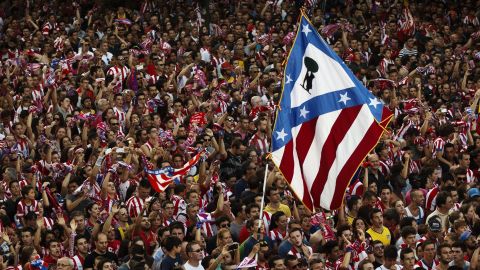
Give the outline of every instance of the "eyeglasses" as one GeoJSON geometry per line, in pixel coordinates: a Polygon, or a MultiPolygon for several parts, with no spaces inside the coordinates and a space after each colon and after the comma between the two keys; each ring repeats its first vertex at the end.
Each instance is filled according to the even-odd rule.
{"type": "Polygon", "coordinates": [[[190,252],[199,253],[197,252],[202,252],[205,250],[201,248],[197,250],[193,250],[190,252]]]}
{"type": "Polygon", "coordinates": [[[114,122],[109,124],[113,125],[119,125],[119,123],[117,122],[114,122]]]}
{"type": "Polygon", "coordinates": [[[228,223],[223,223],[225,224],[221,224],[220,227],[222,228],[226,228],[230,226],[230,224],[228,223]]]}
{"type": "Polygon", "coordinates": [[[232,118],[228,118],[227,121],[232,122],[235,120],[232,118]]]}

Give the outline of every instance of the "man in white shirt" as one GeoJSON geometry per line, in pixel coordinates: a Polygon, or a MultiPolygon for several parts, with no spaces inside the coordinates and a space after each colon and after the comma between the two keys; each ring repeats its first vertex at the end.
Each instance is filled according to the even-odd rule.
{"type": "Polygon", "coordinates": [[[384,248],[384,264],[376,268],[376,270],[389,270],[393,269],[400,270],[401,266],[397,264],[396,265],[397,257],[397,250],[394,245],[390,245],[384,248]]]}
{"type": "Polygon", "coordinates": [[[188,260],[183,266],[185,270],[204,270],[204,268],[200,263],[204,256],[204,251],[203,249],[197,241],[192,241],[187,244],[186,248],[186,252],[188,257],[188,260]]]}

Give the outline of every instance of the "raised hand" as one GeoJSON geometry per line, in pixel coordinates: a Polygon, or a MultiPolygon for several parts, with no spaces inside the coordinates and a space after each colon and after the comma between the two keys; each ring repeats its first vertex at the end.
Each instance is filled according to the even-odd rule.
{"type": "Polygon", "coordinates": [[[77,224],[75,220],[73,218],[70,222],[70,229],[71,227],[72,231],[76,231],[77,227],[77,224]]]}

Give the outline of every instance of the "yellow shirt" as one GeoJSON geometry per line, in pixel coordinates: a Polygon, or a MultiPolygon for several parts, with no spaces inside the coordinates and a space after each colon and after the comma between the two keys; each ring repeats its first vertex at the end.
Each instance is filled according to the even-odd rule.
{"type": "Polygon", "coordinates": [[[354,224],[353,223],[354,217],[351,216],[347,214],[346,216],[347,220],[347,223],[350,225],[354,224]]]}
{"type": "Polygon", "coordinates": [[[269,213],[272,214],[273,214],[278,211],[280,211],[284,213],[287,217],[289,217],[291,216],[291,212],[288,206],[280,203],[279,207],[277,208],[272,208],[270,204],[266,205],[264,210],[269,213]]]}
{"type": "Polygon", "coordinates": [[[382,242],[385,246],[390,245],[391,239],[391,234],[389,230],[384,225],[382,233],[378,233],[371,228],[367,230],[367,232],[371,237],[373,241],[378,240],[382,242]]]}

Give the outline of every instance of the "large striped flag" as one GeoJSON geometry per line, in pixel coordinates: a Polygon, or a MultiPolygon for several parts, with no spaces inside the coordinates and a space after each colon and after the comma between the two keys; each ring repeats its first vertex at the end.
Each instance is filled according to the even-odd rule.
{"type": "Polygon", "coordinates": [[[205,150],[202,150],[197,154],[182,167],[178,169],[174,169],[173,167],[168,167],[156,170],[152,170],[147,163],[145,169],[146,175],[147,173],[147,178],[154,189],[158,192],[162,192],[172,183],[177,179],[182,176],[186,175],[192,167],[196,165],[201,158],[205,150]]]}
{"type": "Polygon", "coordinates": [[[290,52],[284,75],[283,92],[272,138],[272,159],[289,183],[292,189],[308,208],[321,207],[327,209],[335,209],[341,206],[345,191],[360,164],[366,156],[375,146],[392,116],[391,112],[374,96],[366,89],[322,38],[304,15],[302,15],[294,44],[290,52]]]}

